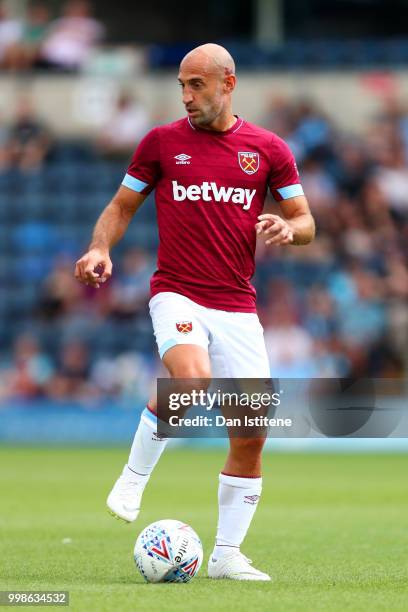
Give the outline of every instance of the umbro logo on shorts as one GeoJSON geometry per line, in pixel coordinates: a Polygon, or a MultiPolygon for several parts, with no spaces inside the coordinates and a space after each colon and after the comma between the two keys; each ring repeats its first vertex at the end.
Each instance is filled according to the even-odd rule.
{"type": "Polygon", "coordinates": [[[184,321],[176,323],[176,328],[178,332],[183,334],[187,334],[191,332],[193,328],[192,322],[190,321],[184,321]]]}
{"type": "Polygon", "coordinates": [[[174,159],[176,159],[176,165],[189,165],[190,163],[191,156],[190,156],[186,154],[182,153],[180,154],[175,156],[174,159]]]}

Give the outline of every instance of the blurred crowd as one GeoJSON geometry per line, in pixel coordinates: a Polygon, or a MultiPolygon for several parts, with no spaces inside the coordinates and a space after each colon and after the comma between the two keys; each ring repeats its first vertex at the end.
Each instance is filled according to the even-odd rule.
{"type": "MultiPolygon", "coordinates": [[[[285,138],[296,155],[303,185],[317,223],[317,236],[312,244],[304,247],[266,248],[263,243],[258,244],[255,283],[258,292],[259,314],[265,329],[265,338],[273,376],[280,377],[402,377],[408,370],[408,112],[403,103],[394,99],[385,101],[382,111],[370,120],[359,135],[343,133],[311,100],[289,100],[273,96],[261,124],[285,138]]],[[[146,232],[155,226],[153,203],[149,201],[141,218],[141,242],[125,246],[116,259],[113,279],[98,291],[79,285],[73,277],[74,260],[82,253],[63,254],[56,249],[51,267],[36,289],[35,305],[29,315],[29,325],[17,336],[9,350],[3,350],[0,365],[0,399],[45,397],[60,401],[98,402],[103,398],[146,397],[162,367],[157,357],[148,315],[149,279],[154,270],[156,242],[146,239],[146,232]],[[56,329],[55,352],[46,349],[39,329],[56,329]]],[[[35,158],[34,172],[40,172],[48,165],[52,141],[45,125],[37,124],[31,108],[30,126],[26,131],[31,150],[24,149],[21,125],[9,142],[4,173],[14,165],[23,167],[35,158]]],[[[139,119],[128,108],[129,100],[125,94],[118,105],[118,111],[125,109],[123,135],[127,133],[126,122],[137,124],[139,132],[132,145],[128,142],[119,143],[119,153],[127,154],[148,127],[146,110],[139,108],[139,119]]],[[[108,128],[96,144],[99,156],[112,154],[108,128]]],[[[18,113],[21,123],[27,115],[27,106],[18,113]]],[[[267,210],[276,210],[276,204],[268,199],[267,210]]]]}
{"type": "MultiPolygon", "coordinates": [[[[12,119],[8,122],[2,120],[0,115],[0,173],[16,169],[22,172],[40,171],[44,164],[53,162],[56,156],[58,148],[58,143],[43,118],[39,116],[31,99],[28,95],[21,95],[16,102],[12,119]]],[[[85,145],[98,155],[106,159],[127,160],[135,147],[151,126],[151,119],[148,111],[143,104],[125,89],[118,91],[116,103],[112,108],[109,119],[105,125],[101,127],[94,141],[85,145]]]]}
{"type": "Polygon", "coordinates": [[[0,69],[15,72],[39,69],[63,72],[71,72],[79,70],[84,65],[93,49],[103,40],[105,33],[105,26],[93,16],[93,6],[89,0],[69,0],[63,5],[61,15],[53,15],[48,2],[35,1],[29,4],[24,18],[17,18],[9,13],[6,2],[0,2],[0,69]]]}
{"type": "Polygon", "coordinates": [[[266,253],[264,249],[259,255],[258,268],[261,277],[268,279],[267,286],[262,288],[261,310],[272,371],[283,376],[359,376],[398,377],[406,373],[408,362],[408,118],[406,106],[395,99],[386,99],[382,111],[369,122],[360,136],[339,132],[329,118],[310,101],[302,100],[292,103],[278,97],[272,99],[263,124],[285,139],[294,152],[300,168],[301,180],[317,222],[317,238],[307,247],[287,249],[285,253],[266,253]]]}
{"type": "Polygon", "coordinates": [[[148,341],[148,350],[143,352],[134,349],[133,345],[141,346],[136,334],[141,333],[146,335],[150,277],[154,271],[154,258],[145,251],[136,247],[126,250],[112,282],[99,292],[79,284],[73,276],[73,260],[62,254],[38,290],[38,300],[32,311],[29,325],[16,337],[11,351],[2,353],[0,363],[0,401],[11,398],[25,398],[30,399],[44,397],[57,401],[81,402],[89,405],[111,397],[130,398],[147,396],[155,384],[155,378],[161,367],[152,348],[153,342],[148,341]],[[45,350],[41,343],[41,330],[45,327],[54,334],[56,329],[61,336],[52,342],[53,350],[45,350]],[[93,352],[91,348],[95,346],[95,336],[105,337],[106,351],[93,352]]]}

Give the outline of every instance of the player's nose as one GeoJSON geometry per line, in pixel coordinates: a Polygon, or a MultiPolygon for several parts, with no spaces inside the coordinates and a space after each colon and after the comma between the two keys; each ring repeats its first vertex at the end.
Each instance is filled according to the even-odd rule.
{"type": "Polygon", "coordinates": [[[191,93],[191,92],[185,90],[183,93],[183,104],[186,106],[192,102],[193,101],[193,97],[191,93]]]}

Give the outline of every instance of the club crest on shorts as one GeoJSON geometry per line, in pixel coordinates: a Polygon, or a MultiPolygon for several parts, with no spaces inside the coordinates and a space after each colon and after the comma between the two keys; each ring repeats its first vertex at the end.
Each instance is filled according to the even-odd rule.
{"type": "Polygon", "coordinates": [[[183,334],[187,334],[191,332],[193,328],[192,322],[190,321],[183,321],[181,322],[177,322],[176,324],[176,328],[178,332],[183,334]]]}
{"type": "Polygon", "coordinates": [[[257,172],[259,168],[259,154],[255,152],[238,152],[238,159],[240,168],[247,174],[251,175],[257,172]]]}

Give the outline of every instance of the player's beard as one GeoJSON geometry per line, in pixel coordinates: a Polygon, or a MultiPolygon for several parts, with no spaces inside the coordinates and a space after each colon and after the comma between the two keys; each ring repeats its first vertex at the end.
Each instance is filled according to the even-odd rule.
{"type": "Polygon", "coordinates": [[[194,116],[190,116],[190,119],[193,124],[204,128],[210,127],[217,119],[223,111],[223,102],[220,90],[216,90],[214,94],[201,102],[200,106],[192,106],[199,112],[194,116]]]}
{"type": "Polygon", "coordinates": [[[196,116],[190,116],[191,122],[199,127],[204,127],[209,126],[216,120],[220,113],[220,110],[211,106],[207,106],[196,110],[199,111],[196,116]]]}

